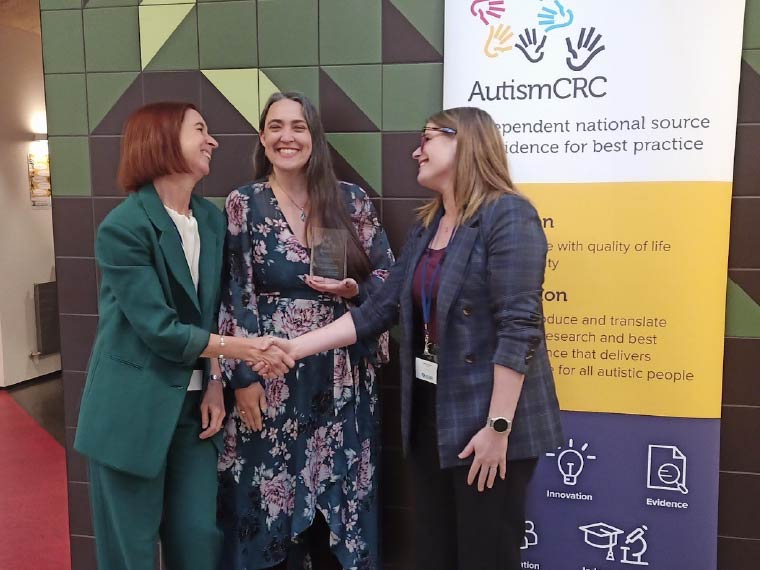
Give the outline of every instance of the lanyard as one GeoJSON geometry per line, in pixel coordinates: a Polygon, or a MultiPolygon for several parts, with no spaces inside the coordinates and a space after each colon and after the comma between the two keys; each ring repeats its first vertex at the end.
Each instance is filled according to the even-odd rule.
{"type": "Polygon", "coordinates": [[[444,253],[439,263],[433,272],[428,289],[427,282],[427,271],[430,255],[428,250],[425,255],[425,259],[423,263],[421,279],[421,297],[424,327],[424,350],[423,354],[426,356],[432,356],[430,349],[431,345],[430,340],[429,326],[431,314],[433,291],[437,277],[438,277],[442,268],[445,255],[444,253]]]}

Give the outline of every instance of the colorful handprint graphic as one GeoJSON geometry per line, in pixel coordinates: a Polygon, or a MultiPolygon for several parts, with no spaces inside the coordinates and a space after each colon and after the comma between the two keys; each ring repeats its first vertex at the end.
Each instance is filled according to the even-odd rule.
{"type": "Polygon", "coordinates": [[[503,15],[505,11],[503,0],[474,0],[471,5],[470,10],[472,15],[479,18],[487,27],[490,23],[487,17],[491,17],[494,21],[500,19],[503,15]]]}
{"type": "Polygon", "coordinates": [[[519,42],[516,46],[530,63],[536,63],[542,60],[544,56],[544,52],[543,49],[545,45],[547,36],[543,34],[539,43],[536,29],[530,29],[526,28],[519,36],[519,42]]]}
{"type": "Polygon", "coordinates": [[[605,45],[598,45],[602,37],[598,32],[594,37],[596,27],[591,27],[587,34],[587,28],[581,28],[576,46],[574,47],[569,36],[565,39],[569,55],[566,59],[566,63],[571,70],[578,71],[583,70],[600,52],[605,50],[605,45]]]}
{"type": "Polygon", "coordinates": [[[555,9],[544,6],[538,14],[539,25],[544,27],[544,32],[547,33],[553,30],[569,26],[573,23],[574,17],[572,10],[565,8],[559,0],[554,0],[555,9]]]}
{"type": "Polygon", "coordinates": [[[514,36],[509,25],[499,24],[498,26],[490,25],[489,34],[484,49],[485,55],[491,58],[494,58],[505,52],[512,50],[514,45],[509,42],[514,36]]]}

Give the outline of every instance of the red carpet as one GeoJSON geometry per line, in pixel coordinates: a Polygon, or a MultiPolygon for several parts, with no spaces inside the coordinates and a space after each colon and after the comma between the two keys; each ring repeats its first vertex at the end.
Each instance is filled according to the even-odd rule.
{"type": "Polygon", "coordinates": [[[0,392],[0,570],[70,570],[70,560],[65,453],[61,445],[30,417],[6,392],[0,392]]]}

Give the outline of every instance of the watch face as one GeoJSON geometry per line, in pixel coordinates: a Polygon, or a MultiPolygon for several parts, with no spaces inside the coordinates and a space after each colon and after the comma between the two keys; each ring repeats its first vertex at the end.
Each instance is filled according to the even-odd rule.
{"type": "Polygon", "coordinates": [[[509,421],[503,418],[497,418],[493,420],[493,429],[498,432],[506,432],[509,427],[509,421]]]}

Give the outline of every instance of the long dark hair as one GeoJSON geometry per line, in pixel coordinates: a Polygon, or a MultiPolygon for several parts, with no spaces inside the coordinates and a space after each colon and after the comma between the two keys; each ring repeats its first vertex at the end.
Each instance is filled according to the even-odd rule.
{"type": "MultiPolygon", "coordinates": [[[[268,111],[273,104],[284,99],[295,101],[301,105],[304,117],[312,139],[312,152],[306,167],[307,186],[311,211],[306,221],[306,235],[309,240],[310,228],[314,223],[318,227],[347,230],[349,237],[347,247],[347,275],[359,282],[363,281],[371,272],[370,262],[363,248],[350,217],[335,174],[329,148],[318,112],[306,96],[298,92],[274,92],[267,101],[261,113],[258,132],[264,132],[268,111]]],[[[273,172],[273,167],[266,155],[264,146],[259,141],[254,152],[254,176],[256,180],[268,177],[273,172]]]]}

